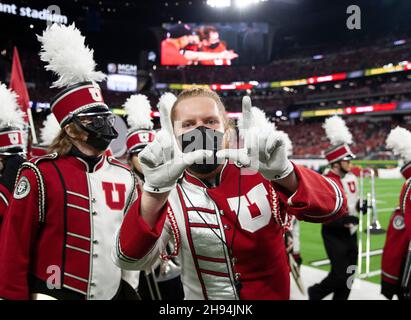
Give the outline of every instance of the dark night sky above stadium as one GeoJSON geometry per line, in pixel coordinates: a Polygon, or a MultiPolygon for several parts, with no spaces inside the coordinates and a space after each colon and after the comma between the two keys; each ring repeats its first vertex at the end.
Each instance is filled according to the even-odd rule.
{"type": "MultiPolygon", "coordinates": [[[[221,10],[206,6],[204,0],[166,0],[162,1],[100,0],[45,1],[41,0],[28,1],[8,0],[1,3],[14,3],[19,6],[28,5],[33,8],[44,8],[51,4],[56,4],[60,6],[63,14],[69,17],[69,22],[74,21],[87,37],[89,43],[95,50],[98,58],[103,59],[102,54],[124,60],[136,59],[142,50],[151,51],[158,51],[158,39],[156,35],[162,23],[169,22],[224,22],[255,21],[268,22],[275,30],[273,45],[275,54],[286,54],[287,48],[328,43],[336,44],[352,40],[360,41],[364,39],[371,40],[384,34],[400,36],[411,35],[411,0],[370,0],[366,1],[324,0],[272,0],[241,11],[235,8],[221,10]],[[349,4],[358,4],[362,11],[362,31],[349,31],[346,27],[347,14],[346,9],[349,4]]],[[[0,47],[24,44],[25,48],[37,51],[39,47],[34,35],[41,33],[45,26],[44,22],[31,19],[10,16],[0,13],[0,47]],[[33,29],[29,28],[32,23],[33,29]]]]}

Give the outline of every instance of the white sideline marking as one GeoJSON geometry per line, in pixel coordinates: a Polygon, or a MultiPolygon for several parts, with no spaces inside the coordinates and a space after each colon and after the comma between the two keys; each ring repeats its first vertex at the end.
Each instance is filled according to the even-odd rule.
{"type": "Polygon", "coordinates": [[[377,198],[378,197],[379,198],[394,197],[399,197],[399,193],[381,193],[383,194],[378,194],[377,198]]]}
{"type": "Polygon", "coordinates": [[[368,277],[366,273],[364,273],[359,275],[359,278],[362,279],[368,278],[379,275],[381,274],[381,270],[374,270],[376,271],[369,272],[368,275],[368,277]]]}

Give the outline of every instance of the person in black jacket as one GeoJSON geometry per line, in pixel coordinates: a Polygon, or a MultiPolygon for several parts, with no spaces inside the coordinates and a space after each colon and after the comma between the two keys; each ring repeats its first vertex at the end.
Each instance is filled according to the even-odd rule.
{"type": "Polygon", "coordinates": [[[332,178],[340,183],[347,199],[347,209],[348,211],[346,215],[329,223],[322,225],[322,236],[327,254],[331,264],[331,271],[323,281],[307,289],[310,300],[320,300],[333,292],[333,300],[347,300],[350,294],[352,282],[351,283],[350,278],[356,270],[358,256],[357,229],[359,220],[357,216],[358,214],[359,194],[357,177],[351,171],[351,160],[355,158],[348,145],[351,141],[352,137],[341,118],[335,116],[326,120],[324,127],[329,138],[333,146],[325,152],[325,154],[330,166],[330,170],[324,176],[327,178],[332,178]]]}

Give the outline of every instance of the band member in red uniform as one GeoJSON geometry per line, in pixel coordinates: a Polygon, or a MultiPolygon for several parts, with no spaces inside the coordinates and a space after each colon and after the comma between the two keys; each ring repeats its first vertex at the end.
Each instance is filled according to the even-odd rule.
{"type": "Polygon", "coordinates": [[[404,160],[404,164],[401,169],[401,173],[406,180],[402,188],[399,201],[399,208],[395,209],[391,217],[387,231],[387,235],[383,251],[382,260],[381,283],[381,293],[390,300],[396,295],[400,299],[411,299],[410,283],[411,263],[411,186],[411,132],[402,127],[397,127],[390,132],[386,142],[388,148],[393,150],[394,153],[404,160]]]}
{"type": "Polygon", "coordinates": [[[111,245],[116,231],[120,226],[123,216],[135,198],[136,177],[126,166],[116,160],[103,155],[109,144],[117,135],[112,122],[113,116],[104,100],[97,82],[106,78],[103,73],[95,71],[94,52],[84,45],[85,39],[74,26],[52,25],[38,38],[42,45],[41,59],[48,63],[46,68],[56,73],[59,77],[53,85],[60,88],[67,87],[51,101],[51,110],[61,127],[60,133],[51,146],[52,154],[34,159],[22,165],[12,199],[3,223],[0,241],[0,299],[40,299],[44,297],[56,299],[111,299],[128,297],[133,298],[136,294],[132,287],[122,280],[122,270],[113,264],[110,253],[111,245]]]}
{"type": "Polygon", "coordinates": [[[154,140],[155,132],[152,117],[152,109],[148,99],[145,95],[140,94],[136,95],[133,95],[128,98],[124,105],[124,109],[127,116],[127,122],[129,126],[129,129],[127,137],[127,149],[130,165],[139,178],[139,184],[141,188],[144,179],[142,175],[141,168],[138,158],[138,154],[142,151],[146,145],[154,140]]]}
{"type": "Polygon", "coordinates": [[[352,143],[352,136],[345,124],[344,120],[337,116],[334,116],[325,120],[324,127],[326,134],[332,146],[324,153],[331,167],[326,176],[335,180],[340,184],[347,199],[347,205],[348,215],[344,216],[329,223],[322,224],[322,235],[326,251],[331,263],[331,270],[327,277],[320,283],[313,286],[308,289],[309,299],[314,300],[322,299],[333,292],[333,300],[347,300],[349,296],[351,289],[348,283],[348,279],[355,271],[358,255],[358,248],[356,231],[358,226],[358,215],[357,208],[359,199],[358,186],[358,182],[356,176],[350,172],[351,168],[351,160],[356,157],[351,151],[348,144],[352,143]],[[350,266],[355,267],[350,271],[350,266]]]}
{"type": "Polygon", "coordinates": [[[226,149],[231,145],[237,146],[222,102],[216,93],[208,89],[196,88],[181,93],[175,103],[169,108],[160,103],[160,117],[162,129],[139,156],[145,179],[144,190],[125,217],[117,239],[113,256],[117,265],[130,269],[145,269],[155,262],[159,253],[166,255],[165,246],[171,238],[175,244],[171,256],[179,255],[182,265],[182,281],[186,299],[289,299],[290,276],[283,236],[289,221],[285,211],[307,221],[320,222],[335,219],[345,212],[345,199],[336,182],[290,162],[287,157],[283,138],[263,116],[263,121],[256,121],[262,111],[251,107],[250,97],[243,98],[244,125],[242,131],[246,147],[238,149],[226,149]]]}
{"type": "Polygon", "coordinates": [[[1,110],[0,117],[0,197],[0,231],[1,229],[2,221],[10,200],[13,190],[18,170],[20,166],[24,161],[23,157],[25,148],[23,138],[23,127],[24,125],[23,114],[17,103],[17,97],[15,93],[8,89],[5,85],[0,83],[0,106],[1,110]]]}
{"type": "MultiPolygon", "coordinates": [[[[154,140],[155,132],[152,117],[152,109],[148,99],[145,95],[139,94],[130,97],[124,105],[127,117],[127,121],[130,127],[127,139],[127,148],[129,155],[129,163],[138,177],[139,185],[139,190],[142,191],[144,181],[144,177],[138,157],[139,153],[150,143],[154,140]]],[[[143,300],[182,300],[184,296],[181,283],[179,267],[176,263],[176,257],[171,260],[160,259],[160,254],[157,263],[147,270],[145,270],[141,273],[138,291],[143,300]]],[[[174,102],[176,98],[172,93],[165,93],[160,99],[164,104],[164,100],[174,102]]]]}

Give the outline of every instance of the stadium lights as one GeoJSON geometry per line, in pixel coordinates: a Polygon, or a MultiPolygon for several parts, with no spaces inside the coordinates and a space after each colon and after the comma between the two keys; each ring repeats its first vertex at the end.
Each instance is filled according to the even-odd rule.
{"type": "Polygon", "coordinates": [[[231,0],[207,0],[207,5],[214,8],[223,8],[230,7],[231,5],[231,0]]]}
{"type": "Polygon", "coordinates": [[[243,8],[253,4],[257,4],[261,2],[265,2],[269,0],[207,0],[207,5],[214,8],[226,8],[234,5],[239,8],[243,8]]]}
{"type": "Polygon", "coordinates": [[[397,40],[393,42],[393,45],[396,46],[402,45],[406,43],[406,40],[402,39],[398,40],[397,40]]]}
{"type": "Polygon", "coordinates": [[[243,8],[253,4],[257,4],[261,2],[265,2],[269,0],[235,0],[235,5],[239,8],[243,8]]]}

